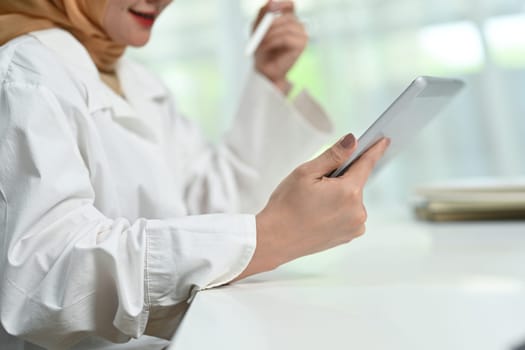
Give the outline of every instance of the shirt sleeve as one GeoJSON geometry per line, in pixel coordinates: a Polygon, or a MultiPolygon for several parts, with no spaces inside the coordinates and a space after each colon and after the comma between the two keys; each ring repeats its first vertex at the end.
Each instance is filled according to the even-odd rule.
{"type": "Polygon", "coordinates": [[[46,348],[66,348],[92,334],[116,342],[124,342],[145,332],[148,321],[156,310],[178,310],[177,306],[184,304],[194,290],[225,283],[243,271],[251,258],[255,245],[255,224],[253,216],[229,214],[194,216],[164,220],[139,219],[133,222],[123,218],[105,216],[93,206],[95,194],[90,181],[90,171],[78,146],[80,135],[74,128],[81,128],[86,114],[73,106],[64,107],[64,103],[48,89],[35,83],[20,84],[6,81],[0,85],[0,272],[0,320],[4,329],[9,333],[46,348]]]}
{"type": "Polygon", "coordinates": [[[180,149],[182,146],[176,144],[176,140],[193,140],[184,145],[186,155],[180,155],[179,159],[186,159],[185,171],[187,178],[185,191],[186,195],[186,202],[191,213],[208,212],[236,212],[257,213],[263,208],[271,193],[285,176],[298,165],[307,160],[327,142],[332,135],[332,124],[326,113],[306,91],[301,92],[294,100],[290,101],[263,76],[253,71],[248,79],[235,117],[231,128],[217,145],[212,147],[206,143],[197,127],[181,117],[177,117],[175,127],[171,128],[172,138],[175,142],[172,149],[180,149]]]}

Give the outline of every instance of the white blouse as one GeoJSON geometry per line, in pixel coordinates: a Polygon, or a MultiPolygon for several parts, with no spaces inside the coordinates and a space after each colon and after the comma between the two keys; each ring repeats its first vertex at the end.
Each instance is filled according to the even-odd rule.
{"type": "MultiPolygon", "coordinates": [[[[234,124],[217,145],[208,144],[194,124],[179,114],[167,89],[142,67],[126,59],[119,63],[118,72],[126,99],[121,98],[101,82],[97,70],[83,46],[67,32],[56,28],[22,36],[0,47],[0,319],[0,348],[4,350],[51,348],[103,348],[104,340],[121,343],[137,337],[145,341],[139,348],[153,348],[144,344],[153,340],[142,334],[166,338],[172,335],[193,293],[229,282],[243,271],[252,257],[256,244],[255,213],[263,207],[272,190],[286,174],[327,140],[331,125],[320,107],[304,92],[290,103],[263,77],[254,73],[249,77],[234,124]]],[[[116,348],[133,348],[132,342],[116,348]]]]}

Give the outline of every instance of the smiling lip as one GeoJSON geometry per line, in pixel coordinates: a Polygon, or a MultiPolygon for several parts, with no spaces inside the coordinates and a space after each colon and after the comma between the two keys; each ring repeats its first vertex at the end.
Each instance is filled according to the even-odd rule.
{"type": "Polygon", "coordinates": [[[155,21],[156,17],[156,13],[150,13],[140,12],[129,8],[129,12],[133,15],[133,17],[138,23],[144,27],[148,28],[152,27],[155,21]]]}

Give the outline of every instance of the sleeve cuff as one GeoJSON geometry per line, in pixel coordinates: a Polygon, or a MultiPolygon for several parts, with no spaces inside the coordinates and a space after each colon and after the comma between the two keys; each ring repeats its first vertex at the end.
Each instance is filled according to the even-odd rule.
{"type": "MultiPolygon", "coordinates": [[[[307,90],[302,90],[292,101],[291,106],[309,125],[314,130],[323,134],[331,134],[334,130],[332,121],[320,104],[313,98],[307,90]]],[[[274,101],[289,105],[290,103],[285,95],[277,88],[263,75],[255,71],[254,71],[249,79],[248,85],[259,86],[266,91],[274,101]]]]}
{"type": "Polygon", "coordinates": [[[255,217],[251,215],[233,215],[220,214],[212,215],[191,216],[164,221],[152,220],[148,222],[147,231],[146,271],[145,280],[148,306],[167,306],[177,304],[189,299],[193,291],[211,288],[225,284],[231,281],[244,271],[251,259],[255,250],[256,240],[256,232],[255,217]]]}
{"type": "Polygon", "coordinates": [[[295,107],[299,112],[310,124],[313,128],[318,130],[321,132],[330,134],[334,131],[333,124],[331,120],[326,113],[322,107],[313,99],[307,90],[302,90],[299,94],[294,100],[293,103],[295,107]]]}

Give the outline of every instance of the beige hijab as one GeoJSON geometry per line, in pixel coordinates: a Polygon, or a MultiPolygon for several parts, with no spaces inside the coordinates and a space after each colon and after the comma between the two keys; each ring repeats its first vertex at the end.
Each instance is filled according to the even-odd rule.
{"type": "Polygon", "coordinates": [[[103,29],[102,23],[106,5],[109,0],[0,0],[0,46],[18,36],[34,31],[55,27],[59,27],[68,31],[78,39],[86,48],[102,75],[114,77],[115,65],[124,52],[125,46],[113,42],[107,35],[103,29]]]}

